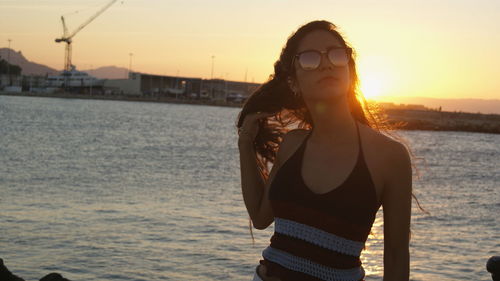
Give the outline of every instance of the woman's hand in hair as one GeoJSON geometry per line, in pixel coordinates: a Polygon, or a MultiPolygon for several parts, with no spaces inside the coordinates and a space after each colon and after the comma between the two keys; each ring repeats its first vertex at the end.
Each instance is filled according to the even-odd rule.
{"type": "Polygon", "coordinates": [[[260,119],[275,115],[275,113],[263,112],[253,112],[255,113],[250,113],[245,116],[241,127],[238,128],[239,142],[248,142],[252,143],[257,135],[259,128],[259,119],[260,119]]]}

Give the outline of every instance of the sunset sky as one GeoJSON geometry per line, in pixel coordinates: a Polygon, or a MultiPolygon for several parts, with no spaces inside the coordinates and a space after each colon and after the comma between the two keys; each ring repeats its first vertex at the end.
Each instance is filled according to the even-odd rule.
{"type": "MultiPolygon", "coordinates": [[[[146,73],[211,78],[211,59],[214,55],[214,77],[243,82],[247,71],[247,81],[264,82],[272,71],[272,67],[289,35],[301,25],[315,19],[329,20],[337,25],[358,54],[358,65],[364,91],[368,98],[381,98],[395,96],[417,96],[441,98],[467,98],[500,99],[500,0],[466,0],[376,1],[361,0],[345,1],[315,1],[261,0],[248,1],[228,0],[124,0],[117,2],[73,38],[73,64],[82,69],[113,65],[128,68],[131,53],[133,70],[146,73]]],[[[12,50],[21,51],[27,59],[58,69],[63,69],[64,45],[53,41],[62,35],[61,14],[65,17],[70,32],[110,1],[106,0],[0,0],[0,47],[7,47],[10,38],[12,50]]]]}

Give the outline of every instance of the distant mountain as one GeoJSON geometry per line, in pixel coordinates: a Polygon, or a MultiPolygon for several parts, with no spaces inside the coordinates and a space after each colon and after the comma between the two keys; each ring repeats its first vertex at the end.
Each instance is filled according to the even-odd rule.
{"type": "MultiPolygon", "coordinates": [[[[33,62],[28,61],[23,55],[21,51],[16,52],[15,50],[10,49],[10,58],[9,60],[10,64],[19,65],[22,69],[22,75],[54,75],[60,72],[59,71],[44,65],[33,62]]],[[[0,48],[0,57],[6,61],[9,57],[9,48],[0,48]]]]}
{"type": "MultiPolygon", "coordinates": [[[[44,65],[29,61],[24,57],[21,51],[16,51],[10,48],[10,63],[22,67],[22,75],[58,75],[62,70],[57,70],[44,65]]],[[[121,79],[128,78],[128,69],[120,67],[112,66],[107,66],[103,67],[100,67],[96,69],[86,70],[82,70],[92,76],[103,79],[121,79]]],[[[9,48],[0,48],[0,58],[6,60],[9,56],[9,48]]]]}
{"type": "Polygon", "coordinates": [[[423,105],[426,107],[437,109],[437,108],[441,107],[443,111],[458,111],[474,113],[493,114],[500,114],[500,99],[445,99],[439,98],[417,97],[391,97],[382,99],[379,101],[385,101],[404,104],[418,104],[423,105]]]}
{"type": "Polygon", "coordinates": [[[86,72],[90,75],[98,78],[105,79],[123,79],[128,78],[128,70],[129,69],[120,67],[112,66],[107,66],[103,67],[100,67],[95,69],[85,70],[80,70],[86,72]]]}

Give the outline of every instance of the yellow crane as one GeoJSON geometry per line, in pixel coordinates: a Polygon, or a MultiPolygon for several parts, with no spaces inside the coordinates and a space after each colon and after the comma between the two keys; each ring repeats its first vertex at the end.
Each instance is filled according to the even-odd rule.
{"type": "Polygon", "coordinates": [[[112,0],[102,8],[95,14],[83,23],[70,34],[69,35],[67,27],[65,23],[64,16],[61,16],[61,19],[63,27],[63,34],[61,38],[54,39],[56,43],[66,42],[65,53],[65,57],[64,70],[69,72],[72,66],[71,59],[72,54],[71,50],[72,38],[81,30],[101,14],[106,10],[118,0],[112,0]]]}

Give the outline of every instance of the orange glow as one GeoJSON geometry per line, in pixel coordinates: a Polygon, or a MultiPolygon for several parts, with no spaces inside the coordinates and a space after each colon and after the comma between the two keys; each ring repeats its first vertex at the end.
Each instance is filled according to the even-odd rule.
{"type": "Polygon", "coordinates": [[[390,87],[391,87],[395,80],[390,70],[388,65],[382,57],[370,57],[361,58],[358,62],[358,73],[360,81],[360,89],[366,99],[375,100],[382,96],[386,96],[390,87]]]}
{"type": "Polygon", "coordinates": [[[374,75],[370,75],[366,77],[361,81],[361,90],[366,99],[376,99],[381,93],[381,89],[382,91],[383,84],[382,80],[374,75]]]}
{"type": "MultiPolygon", "coordinates": [[[[371,2],[366,0],[339,5],[333,1],[308,2],[298,1],[292,5],[285,5],[280,1],[257,0],[249,2],[221,1],[215,3],[207,1],[178,1],[174,3],[170,1],[119,1],[85,28],[74,39],[72,61],[80,70],[113,65],[128,69],[131,52],[133,70],[153,74],[208,78],[212,76],[212,56],[215,56],[213,76],[231,80],[263,83],[273,72],[273,64],[278,57],[289,35],[301,25],[312,20],[323,19],[332,21],[355,49],[362,90],[368,99],[390,98],[394,96],[412,97],[499,99],[500,95],[498,76],[500,37],[490,36],[500,29],[498,18],[499,1],[455,1],[451,0],[437,1],[432,8],[406,1],[371,2]],[[255,14],[266,20],[256,20],[255,14]],[[426,14],[426,20],[422,21],[422,14],[426,14]]],[[[64,46],[54,42],[62,33],[61,15],[64,15],[68,29],[73,30],[99,10],[107,1],[25,1],[0,1],[1,18],[0,48],[7,47],[9,38],[11,50],[21,51],[28,60],[61,70],[64,62],[64,46]]]]}

